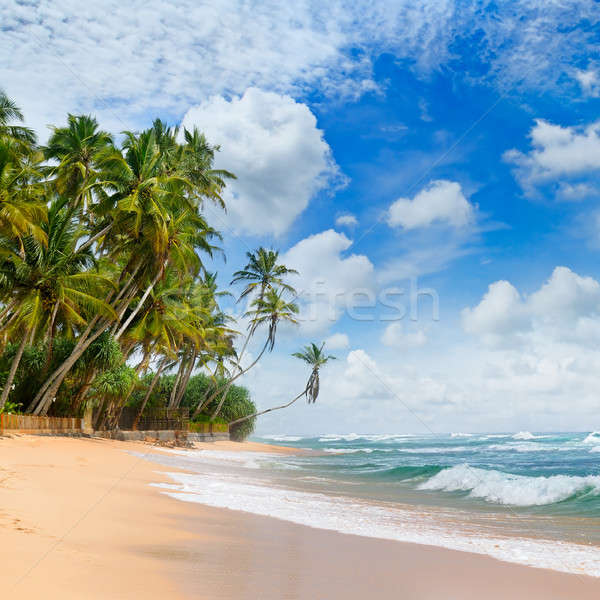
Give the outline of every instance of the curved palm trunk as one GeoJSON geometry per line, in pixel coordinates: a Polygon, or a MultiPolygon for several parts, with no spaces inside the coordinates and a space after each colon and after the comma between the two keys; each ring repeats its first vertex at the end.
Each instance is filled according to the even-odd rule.
{"type": "Polygon", "coordinates": [[[245,421],[262,415],[270,412],[286,408],[290,406],[302,397],[306,395],[307,389],[304,390],[304,391],[289,402],[288,403],[251,414],[233,421],[228,424],[230,426],[238,424],[245,421]]]}
{"type": "Polygon", "coordinates": [[[200,400],[194,411],[191,418],[195,418],[199,413],[207,404],[209,399],[215,391],[217,391],[219,386],[216,378],[219,365],[217,365],[214,370],[211,377],[214,381],[214,385],[211,385],[207,390],[204,395],[204,400],[200,400]]]}
{"type": "Polygon", "coordinates": [[[175,399],[174,408],[179,408],[187,388],[188,383],[194,368],[197,356],[196,350],[194,350],[190,361],[187,369],[185,373],[182,381],[179,386],[179,390],[175,399]]]}
{"type": "Polygon", "coordinates": [[[2,411],[8,399],[14,379],[26,345],[28,337],[28,332],[24,333],[20,344],[16,354],[12,362],[9,374],[0,397],[0,411],[2,411]]]}
{"type": "Polygon", "coordinates": [[[135,317],[152,291],[152,290],[162,275],[162,267],[155,276],[150,285],[146,289],[135,309],[131,313],[115,336],[115,339],[118,340],[135,317]]]}
{"type": "Polygon", "coordinates": [[[84,402],[86,395],[92,384],[94,378],[98,371],[95,367],[94,369],[90,369],[85,378],[83,383],[72,402],[72,406],[73,414],[78,414],[80,409],[84,402]]]}
{"type": "Polygon", "coordinates": [[[133,431],[137,429],[137,426],[149,399],[155,386],[160,378],[162,372],[167,363],[166,359],[161,362],[158,368],[156,373],[151,382],[143,401],[140,409],[133,423],[132,427],[133,431]]]}
{"type": "MultiPolygon", "coordinates": [[[[28,407],[27,412],[32,412],[35,414],[39,414],[35,412],[41,405],[47,391],[52,384],[62,373],[67,363],[72,356],[77,353],[83,348],[83,350],[79,356],[87,349],[86,343],[93,328],[100,319],[100,317],[96,316],[91,320],[86,329],[80,337],[78,342],[65,362],[56,369],[46,380],[28,407]]],[[[100,332],[102,332],[103,328],[100,328],[100,332]]]]}
{"type": "Polygon", "coordinates": [[[168,408],[173,408],[174,406],[178,390],[178,387],[182,378],[184,370],[185,370],[186,362],[185,360],[182,360],[179,365],[179,367],[176,378],[173,384],[168,404],[168,408]]]}
{"type": "Polygon", "coordinates": [[[53,381],[47,388],[33,412],[34,415],[45,415],[64,379],[70,370],[87,349],[103,332],[107,323],[100,327],[94,334],[87,338],[77,351],[74,350],[64,363],[55,372],[56,376],[51,380],[53,381]]]}
{"type": "MultiPolygon", "coordinates": [[[[27,412],[31,412],[36,415],[45,414],[54,395],[68,372],[93,341],[99,337],[110,323],[108,319],[101,320],[98,314],[92,319],[79,339],[71,354],[46,380],[28,407],[27,412]],[[95,333],[91,335],[92,329],[100,322],[95,333]]],[[[134,282],[135,275],[141,266],[141,262],[139,260],[135,270],[112,303],[113,309],[117,309],[117,305],[126,292],[130,292],[118,308],[117,322],[119,322],[132,299],[131,290],[138,290],[134,282]]],[[[111,301],[112,292],[106,297],[106,302],[111,301]]]]}
{"type": "MultiPolygon", "coordinates": [[[[225,401],[227,395],[234,381],[249,371],[253,367],[256,365],[266,350],[270,341],[268,337],[267,340],[261,351],[255,360],[246,369],[242,370],[234,376],[228,381],[224,390],[221,398],[217,407],[211,417],[209,421],[213,421],[218,415],[225,401]]],[[[218,389],[209,399],[205,404],[209,404],[218,394],[218,389]]]]}
{"type": "Polygon", "coordinates": [[[113,223],[111,223],[108,225],[81,245],[76,251],[80,252],[84,250],[90,246],[101,237],[102,237],[109,232],[113,225],[113,223]]]}

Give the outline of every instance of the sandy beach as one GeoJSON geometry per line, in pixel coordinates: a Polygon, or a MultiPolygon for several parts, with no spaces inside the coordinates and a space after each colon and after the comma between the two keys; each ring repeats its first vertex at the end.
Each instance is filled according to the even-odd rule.
{"type": "MultiPolygon", "coordinates": [[[[107,598],[307,599],[401,598],[410,600],[469,599],[593,599],[600,597],[600,579],[514,565],[477,555],[425,546],[341,534],[245,513],[175,501],[148,484],[168,481],[164,467],[126,452],[151,453],[162,451],[142,443],[124,443],[105,440],[24,436],[0,439],[0,554],[4,598],[107,598]]],[[[220,450],[295,452],[289,448],[278,448],[261,444],[221,442],[204,446],[220,450]]]]}

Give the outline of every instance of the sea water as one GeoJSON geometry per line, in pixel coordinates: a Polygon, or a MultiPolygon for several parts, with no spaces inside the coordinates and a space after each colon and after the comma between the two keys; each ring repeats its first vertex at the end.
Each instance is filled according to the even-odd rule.
{"type": "Polygon", "coordinates": [[[405,434],[372,435],[270,436],[255,440],[311,450],[309,455],[288,455],[210,450],[174,451],[154,460],[186,469],[189,473],[171,473],[172,482],[161,486],[168,494],[180,500],[260,514],[301,524],[353,534],[427,544],[484,554],[511,562],[600,577],[600,432],[574,433],[545,433],[517,432],[486,434],[461,433],[420,436],[405,434]]]}

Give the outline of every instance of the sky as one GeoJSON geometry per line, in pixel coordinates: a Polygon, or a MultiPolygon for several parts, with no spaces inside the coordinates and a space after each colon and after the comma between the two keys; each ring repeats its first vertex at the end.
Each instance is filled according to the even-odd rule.
{"type": "MultiPolygon", "coordinates": [[[[104,128],[115,133],[147,127],[155,117],[203,130],[210,142],[220,146],[216,164],[238,176],[226,191],[227,213],[207,206],[207,218],[223,233],[226,258],[207,265],[227,288],[233,272],[245,264],[245,253],[261,245],[280,250],[283,263],[300,271],[290,282],[299,291],[300,325],[281,328],[276,347],[244,379],[260,409],[287,401],[302,390],[309,373],[291,353],[313,340],[337,358],[323,368],[319,400],[265,416],[257,425],[258,433],[285,434],[583,430],[600,429],[600,3],[591,1],[553,0],[459,2],[450,0],[326,2],[184,1],[89,2],[84,12],[75,0],[7,2],[0,7],[0,87],[21,106],[42,141],[48,137],[48,124],[64,124],[67,113],[94,113],[104,128]]],[[[240,316],[246,307],[233,301],[226,308],[240,316]]],[[[261,345],[260,334],[247,355],[249,361],[261,345]]]]}

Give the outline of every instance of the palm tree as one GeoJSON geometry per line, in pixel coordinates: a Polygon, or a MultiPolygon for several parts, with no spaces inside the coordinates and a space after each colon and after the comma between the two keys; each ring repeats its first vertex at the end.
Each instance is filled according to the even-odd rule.
{"type": "Polygon", "coordinates": [[[325,355],[323,351],[324,347],[324,342],[319,348],[316,344],[312,343],[306,346],[302,350],[291,355],[302,360],[309,365],[312,369],[306,388],[306,395],[308,403],[315,403],[319,393],[320,384],[319,379],[319,369],[331,360],[335,360],[335,357],[331,355],[325,355]]]}
{"type": "MultiPolygon", "coordinates": [[[[231,284],[243,281],[247,283],[238,300],[247,297],[253,293],[257,293],[256,300],[260,303],[267,292],[276,286],[291,293],[292,295],[296,295],[295,289],[284,281],[285,276],[298,273],[297,271],[278,263],[279,252],[260,247],[255,251],[246,253],[249,262],[242,270],[235,272],[231,284]]],[[[241,371],[240,363],[255,332],[257,323],[253,323],[249,330],[238,356],[238,367],[241,371]]]]}
{"type": "Polygon", "coordinates": [[[28,149],[36,143],[36,137],[33,130],[22,125],[16,125],[12,122],[22,123],[24,119],[21,111],[11,99],[0,89],[0,138],[8,139],[21,145],[23,149],[28,149]]]}
{"type": "Polygon", "coordinates": [[[47,243],[43,243],[37,238],[31,235],[16,243],[14,251],[6,255],[0,263],[0,272],[9,286],[9,296],[14,304],[14,319],[10,325],[14,337],[21,337],[20,351],[16,355],[0,401],[3,405],[6,399],[27,340],[30,344],[36,335],[43,335],[47,343],[47,365],[52,359],[52,345],[58,327],[66,336],[73,336],[77,328],[85,327],[87,317],[93,314],[111,315],[110,308],[99,298],[110,286],[104,275],[93,271],[95,260],[90,252],[77,252],[76,247],[81,231],[73,216],[66,210],[62,201],[54,200],[49,208],[48,221],[41,226],[47,243]]]}
{"type": "MultiPolygon", "coordinates": [[[[41,183],[41,172],[35,162],[20,152],[20,147],[12,140],[0,138],[0,234],[9,239],[21,238],[26,235],[32,235],[43,241],[46,237],[40,226],[46,219],[46,206],[43,201],[43,191],[41,183]]],[[[18,250],[22,254],[22,247],[18,250]]]]}
{"type": "Polygon", "coordinates": [[[241,281],[248,282],[245,288],[240,295],[240,300],[257,291],[260,300],[268,290],[276,286],[289,292],[295,295],[295,289],[284,281],[284,277],[291,274],[299,274],[296,270],[288,268],[284,265],[277,263],[279,252],[272,250],[268,250],[263,247],[259,247],[256,251],[246,253],[249,262],[243,269],[235,272],[231,284],[233,284],[241,281]]]}
{"type": "Polygon", "coordinates": [[[331,360],[335,360],[334,356],[323,354],[324,342],[319,348],[314,342],[306,346],[302,350],[291,355],[302,360],[311,367],[310,375],[304,390],[298,395],[290,401],[282,405],[259,411],[228,423],[230,427],[247,420],[252,419],[264,414],[289,407],[302,397],[306,397],[309,404],[316,402],[319,392],[319,372],[321,367],[331,360]]]}
{"type": "Polygon", "coordinates": [[[68,114],[67,127],[55,127],[46,147],[42,148],[46,159],[55,160],[58,164],[49,169],[49,174],[54,177],[53,183],[60,194],[68,196],[73,207],[79,207],[82,203],[88,208],[92,201],[91,193],[93,188],[93,184],[97,184],[101,174],[99,167],[102,158],[107,152],[114,151],[112,138],[110,134],[100,130],[96,119],[88,115],[77,115],[68,114]]]}
{"type": "Polygon", "coordinates": [[[265,344],[255,360],[246,368],[242,369],[238,361],[239,372],[228,381],[217,407],[211,416],[211,421],[215,419],[218,415],[226,398],[228,392],[234,381],[247,372],[258,363],[266,350],[272,351],[275,344],[276,334],[278,325],[282,322],[286,322],[294,324],[298,323],[294,316],[300,311],[296,303],[286,301],[283,296],[284,290],[277,290],[271,287],[266,293],[263,298],[257,297],[252,304],[255,309],[245,314],[252,318],[250,327],[254,329],[262,324],[268,324],[268,332],[265,344]]]}

